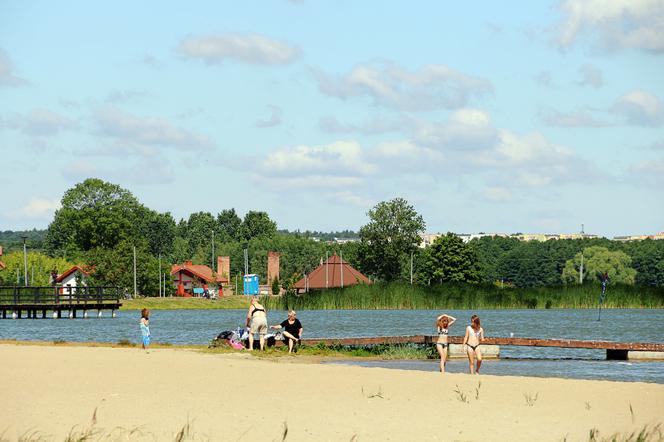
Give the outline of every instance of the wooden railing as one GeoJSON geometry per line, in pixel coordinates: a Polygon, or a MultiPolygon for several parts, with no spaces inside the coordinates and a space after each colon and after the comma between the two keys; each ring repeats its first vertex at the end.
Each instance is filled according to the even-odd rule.
{"type": "Polygon", "coordinates": [[[119,303],[121,298],[120,289],[117,287],[99,286],[89,287],[84,286],[76,287],[55,287],[51,286],[41,287],[0,286],[0,307],[18,307],[26,305],[35,306],[71,305],[82,306],[89,304],[99,305],[104,304],[115,304],[119,303]]]}

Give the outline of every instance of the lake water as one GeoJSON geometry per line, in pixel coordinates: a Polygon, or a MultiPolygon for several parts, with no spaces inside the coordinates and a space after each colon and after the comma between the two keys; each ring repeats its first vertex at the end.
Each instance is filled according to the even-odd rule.
{"type": "MultiPolygon", "coordinates": [[[[457,318],[457,322],[451,329],[451,335],[462,335],[471,315],[475,313],[480,315],[486,336],[509,336],[566,339],[602,340],[626,342],[662,342],[664,338],[664,310],[602,310],[602,320],[597,322],[597,310],[490,310],[466,311],[449,310],[444,312],[457,318]]],[[[605,350],[516,347],[503,346],[501,350],[501,360],[486,360],[481,370],[486,374],[538,376],[640,381],[664,383],[664,361],[605,361],[605,350]]],[[[299,311],[298,316],[304,325],[305,337],[360,337],[435,334],[434,320],[439,311],[409,310],[325,311],[299,311]]],[[[89,319],[40,319],[0,320],[0,339],[116,342],[123,340],[140,343],[139,311],[119,311],[114,319],[107,311],[101,319],[92,311],[89,319]]],[[[244,324],[245,310],[186,310],[168,311],[154,310],[151,315],[151,331],[154,342],[178,344],[206,344],[221,331],[231,329],[244,324]]],[[[373,361],[347,361],[356,365],[434,371],[438,370],[437,361],[373,361]]],[[[448,363],[449,372],[466,372],[467,362],[454,360],[448,363]]],[[[269,312],[269,324],[277,324],[287,316],[282,312],[269,312]]]]}

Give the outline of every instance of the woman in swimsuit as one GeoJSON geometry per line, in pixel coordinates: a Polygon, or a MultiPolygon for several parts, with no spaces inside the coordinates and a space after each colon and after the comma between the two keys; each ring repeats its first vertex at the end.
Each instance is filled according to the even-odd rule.
{"type": "Polygon", "coordinates": [[[445,366],[449,347],[448,340],[449,327],[456,321],[456,318],[445,314],[443,314],[437,317],[436,324],[438,336],[438,340],[436,346],[438,352],[440,356],[440,372],[445,373],[445,366]]]}
{"type": "Polygon", "coordinates": [[[253,296],[247,315],[246,322],[246,326],[250,327],[249,340],[249,351],[253,350],[254,334],[258,332],[260,341],[260,350],[264,350],[265,344],[265,336],[267,332],[267,314],[265,308],[259,301],[258,296],[253,296]]]}
{"type": "Polygon", "coordinates": [[[480,367],[482,362],[482,355],[479,347],[481,342],[484,340],[484,331],[480,324],[480,318],[476,315],[472,315],[471,320],[471,325],[466,327],[465,337],[464,335],[463,345],[465,346],[469,361],[470,371],[471,374],[479,374],[480,367]]]}

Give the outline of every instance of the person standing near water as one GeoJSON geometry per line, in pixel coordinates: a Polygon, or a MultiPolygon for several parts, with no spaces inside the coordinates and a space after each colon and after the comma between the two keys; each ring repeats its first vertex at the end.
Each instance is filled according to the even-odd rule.
{"type": "Polygon", "coordinates": [[[445,373],[445,367],[449,346],[448,341],[449,327],[454,324],[457,318],[444,314],[437,317],[436,323],[438,338],[436,345],[437,350],[440,356],[440,372],[445,373]]]}
{"type": "Polygon", "coordinates": [[[147,351],[151,338],[149,326],[149,309],[143,308],[141,312],[140,326],[142,337],[142,348],[147,351]]]}
{"type": "Polygon", "coordinates": [[[260,341],[260,350],[264,350],[265,344],[265,336],[267,332],[268,325],[267,324],[267,314],[266,310],[259,300],[259,296],[253,296],[248,311],[246,321],[246,326],[250,328],[249,333],[249,350],[253,351],[254,334],[258,332],[260,341]]]}
{"type": "Polygon", "coordinates": [[[482,362],[482,355],[479,347],[481,342],[484,340],[484,331],[480,323],[480,318],[476,315],[471,315],[471,325],[467,326],[463,342],[465,348],[469,359],[470,374],[479,374],[480,367],[482,362]]]}

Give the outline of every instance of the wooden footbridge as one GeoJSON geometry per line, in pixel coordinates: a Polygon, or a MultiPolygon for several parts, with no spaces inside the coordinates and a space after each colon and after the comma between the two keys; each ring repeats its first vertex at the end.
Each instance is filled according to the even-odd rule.
{"type": "MultiPolygon", "coordinates": [[[[512,346],[568,348],[606,350],[607,359],[622,360],[628,359],[628,352],[655,352],[662,353],[659,358],[664,359],[664,343],[631,343],[607,341],[583,340],[556,339],[519,338],[511,337],[486,337],[482,343],[484,345],[512,346]]],[[[433,345],[437,342],[438,336],[422,335],[407,336],[377,337],[329,339],[302,339],[303,344],[312,346],[319,345],[333,346],[337,345],[355,347],[369,346],[385,344],[389,345],[400,344],[410,344],[433,345]]],[[[449,336],[447,341],[451,344],[463,344],[463,336],[449,336]]]]}
{"type": "Polygon", "coordinates": [[[122,304],[119,287],[88,287],[84,286],[78,287],[28,287],[12,286],[6,287],[0,286],[0,309],[3,319],[9,318],[18,319],[23,317],[36,319],[40,314],[41,318],[47,318],[47,312],[52,312],[53,318],[61,318],[64,312],[67,317],[76,318],[80,312],[83,317],[87,317],[87,311],[96,311],[98,316],[102,315],[102,310],[110,310],[113,317],[122,304]]]}

